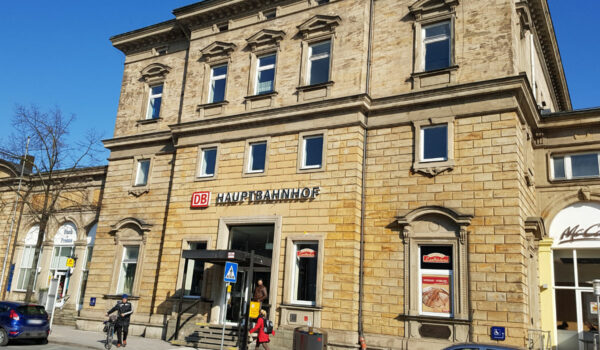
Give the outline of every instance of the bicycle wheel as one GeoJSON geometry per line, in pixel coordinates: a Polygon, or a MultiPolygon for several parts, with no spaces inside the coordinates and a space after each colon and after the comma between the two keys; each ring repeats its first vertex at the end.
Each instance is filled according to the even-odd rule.
{"type": "Polygon", "coordinates": [[[107,333],[106,341],[105,345],[105,349],[110,350],[112,346],[113,332],[113,326],[111,325],[108,330],[107,333]]]}

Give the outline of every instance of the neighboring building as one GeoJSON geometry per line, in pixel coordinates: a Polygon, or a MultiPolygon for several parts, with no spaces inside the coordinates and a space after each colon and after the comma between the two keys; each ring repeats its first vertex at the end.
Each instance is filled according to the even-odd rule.
{"type": "MultiPolygon", "coordinates": [[[[546,0],[500,1],[449,0],[225,1],[208,0],[174,10],[175,19],[113,37],[112,44],[126,55],[122,87],[114,137],[104,143],[111,150],[85,298],[77,323],[80,328],[99,330],[106,310],[126,292],[134,304],[131,333],[202,343],[202,331],[221,324],[235,325],[258,278],[263,280],[270,294],[265,306],[278,331],[271,345],[290,349],[293,328],[309,324],[328,331],[329,349],[356,348],[363,334],[370,349],[436,349],[452,343],[467,341],[489,342],[491,326],[505,327],[507,345],[525,346],[551,331],[554,344],[567,334],[557,329],[549,306],[569,298],[582,305],[576,286],[565,294],[548,269],[553,253],[544,223],[550,223],[550,234],[573,222],[553,218],[577,199],[587,201],[582,216],[599,208],[593,186],[599,179],[576,180],[571,153],[596,151],[597,111],[571,112],[570,100],[546,0]],[[222,262],[228,259],[241,263],[230,302],[225,299],[222,262]],[[252,251],[263,257],[250,280],[245,254],[252,251]],[[239,250],[222,258],[217,254],[239,250]],[[552,178],[547,164],[554,164],[552,178]],[[578,126],[579,118],[590,125],[578,126]]],[[[581,320],[577,329],[571,324],[565,330],[586,332],[581,320]]]]}
{"type": "Polygon", "coordinates": [[[6,274],[2,294],[4,298],[11,300],[24,300],[27,287],[28,278],[32,273],[36,274],[34,285],[34,300],[48,307],[47,291],[52,278],[58,278],[57,310],[54,323],[75,325],[75,317],[81,309],[87,281],[88,263],[92,255],[96,227],[104,181],[106,174],[106,167],[93,167],[64,172],[55,172],[53,175],[56,182],[68,181],[70,184],[67,190],[61,191],[55,214],[50,218],[37,267],[33,266],[34,252],[39,232],[39,224],[30,210],[30,205],[34,206],[43,196],[40,191],[39,181],[47,181],[46,177],[31,173],[31,169],[26,169],[22,184],[22,194],[26,199],[27,204],[20,198],[16,212],[14,208],[21,166],[0,160],[0,213],[2,220],[3,244],[0,257],[4,259],[14,214],[14,224],[8,256],[6,274]],[[66,266],[67,258],[74,258],[76,264],[72,267],[66,266]]]}

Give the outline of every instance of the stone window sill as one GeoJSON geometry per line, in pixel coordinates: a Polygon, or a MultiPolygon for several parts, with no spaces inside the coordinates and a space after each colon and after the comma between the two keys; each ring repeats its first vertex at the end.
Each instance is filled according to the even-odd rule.
{"type": "Polygon", "coordinates": [[[296,89],[299,91],[307,91],[314,90],[326,87],[329,87],[333,85],[335,83],[332,81],[327,81],[327,82],[316,84],[310,85],[298,86],[296,89]]]}
{"type": "Polygon", "coordinates": [[[453,159],[441,162],[415,162],[413,165],[413,171],[425,174],[431,176],[435,176],[445,171],[453,170],[455,165],[453,159]]]}
{"type": "Polygon", "coordinates": [[[300,304],[285,304],[283,303],[279,305],[283,308],[292,309],[303,310],[318,311],[322,310],[322,307],[320,306],[315,306],[300,304]]]}
{"type": "Polygon", "coordinates": [[[452,84],[456,82],[456,74],[459,67],[458,65],[455,65],[448,67],[431,71],[415,72],[410,75],[413,81],[413,89],[418,89],[432,87],[446,86],[452,84]]]}
{"type": "Polygon", "coordinates": [[[417,315],[411,315],[401,314],[396,317],[397,320],[416,321],[433,323],[442,324],[471,324],[472,320],[467,319],[451,318],[431,316],[417,315]]]}
{"type": "Polygon", "coordinates": [[[138,120],[137,123],[138,124],[142,125],[151,124],[157,123],[163,119],[161,118],[156,118],[152,119],[148,119],[138,120]]]}
{"type": "Polygon", "coordinates": [[[222,101],[210,103],[202,104],[197,105],[197,110],[206,109],[214,107],[221,107],[226,105],[229,103],[226,99],[222,101]]]}
{"type": "MultiPolygon", "coordinates": [[[[104,296],[103,294],[103,299],[114,300],[121,300],[122,298],[122,294],[105,294],[104,296]]],[[[128,300],[139,300],[140,298],[139,296],[135,296],[129,295],[128,298],[128,300]]]]}
{"type": "Polygon", "coordinates": [[[149,187],[146,185],[142,185],[144,186],[133,186],[129,189],[128,194],[132,195],[136,197],[139,197],[144,194],[149,192],[149,187]]]}
{"type": "Polygon", "coordinates": [[[254,100],[264,99],[268,98],[272,98],[278,94],[278,92],[277,91],[273,91],[271,92],[262,94],[252,95],[244,97],[247,100],[253,101],[254,100]]]}

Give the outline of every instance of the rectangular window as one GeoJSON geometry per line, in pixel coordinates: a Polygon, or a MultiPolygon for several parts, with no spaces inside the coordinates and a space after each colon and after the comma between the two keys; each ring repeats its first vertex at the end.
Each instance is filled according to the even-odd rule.
{"type": "Polygon", "coordinates": [[[593,178],[600,177],[600,153],[587,153],[585,154],[578,154],[555,156],[552,157],[552,178],[556,180],[562,180],[584,178],[593,178]]]}
{"type": "Polygon", "coordinates": [[[65,246],[63,247],[54,247],[54,249],[50,269],[56,269],[63,270],[67,269],[66,262],[67,264],[67,259],[71,258],[73,254],[73,247],[65,246]]]}
{"type": "Polygon", "coordinates": [[[451,33],[450,22],[447,21],[423,27],[422,31],[424,55],[424,71],[430,71],[449,67],[451,63],[451,33]]]}
{"type": "Polygon", "coordinates": [[[210,87],[208,103],[212,103],[221,102],[225,100],[225,91],[227,76],[227,72],[228,68],[227,64],[211,68],[210,87]]]}
{"type": "Polygon", "coordinates": [[[132,294],[133,290],[134,281],[139,251],[139,246],[125,246],[123,249],[123,253],[117,289],[117,294],[132,294]]]}
{"type": "Polygon", "coordinates": [[[150,88],[148,104],[147,110],[146,119],[155,119],[159,118],[162,99],[163,85],[158,85],[150,88]]]}
{"type": "MultiPolygon", "coordinates": [[[[186,259],[184,269],[186,278],[185,283],[185,290],[184,295],[187,296],[200,297],[202,292],[202,288],[204,271],[204,262],[196,261],[192,259],[186,259]]],[[[207,242],[192,242],[188,244],[190,250],[207,250],[207,242]]]]}
{"type": "Polygon", "coordinates": [[[453,279],[453,250],[451,245],[420,245],[419,250],[419,308],[420,314],[433,316],[452,317],[453,309],[453,297],[452,293],[453,279]]]}
{"type": "Polygon", "coordinates": [[[223,32],[228,31],[229,27],[229,25],[226,21],[225,23],[221,23],[217,25],[217,28],[219,32],[223,32]]]}
{"type": "Polygon", "coordinates": [[[25,246],[23,252],[20,269],[19,270],[19,275],[16,288],[18,290],[26,290],[29,277],[33,270],[32,266],[35,249],[35,246],[25,246]]]}
{"type": "Polygon", "coordinates": [[[208,148],[202,149],[201,161],[200,168],[200,177],[210,177],[215,175],[216,164],[217,154],[217,147],[208,148]]]}
{"type": "Polygon", "coordinates": [[[313,135],[311,136],[305,136],[303,139],[303,151],[302,168],[304,169],[321,168],[323,159],[323,135],[313,135]]]}
{"type": "Polygon", "coordinates": [[[276,17],[276,9],[271,9],[273,10],[268,10],[263,12],[265,19],[271,19],[276,17]]]}
{"type": "Polygon", "coordinates": [[[145,159],[143,160],[139,160],[137,163],[137,168],[135,182],[135,186],[144,186],[147,184],[150,164],[150,160],[149,159],[145,159]]]}
{"type": "Polygon", "coordinates": [[[258,95],[272,92],[274,88],[276,54],[271,55],[263,56],[258,58],[257,63],[256,81],[255,94],[258,95]]]}
{"type": "Polygon", "coordinates": [[[251,143],[250,146],[248,166],[248,172],[251,173],[264,172],[265,168],[267,142],[257,142],[255,143],[251,143]]]}
{"type": "Polygon", "coordinates": [[[421,146],[421,162],[444,161],[448,160],[448,126],[444,124],[442,125],[438,125],[425,127],[421,127],[421,146]]]}
{"type": "Polygon", "coordinates": [[[308,59],[308,68],[307,85],[313,85],[323,83],[329,81],[330,77],[330,58],[331,40],[326,41],[315,44],[309,46],[308,59]]]}
{"type": "Polygon", "coordinates": [[[313,241],[294,242],[294,260],[293,273],[292,302],[300,304],[315,305],[316,301],[317,286],[318,250],[318,242],[313,241]]]}

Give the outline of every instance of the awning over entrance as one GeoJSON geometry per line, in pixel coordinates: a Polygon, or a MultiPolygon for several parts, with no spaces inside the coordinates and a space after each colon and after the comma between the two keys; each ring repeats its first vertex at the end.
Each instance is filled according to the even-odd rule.
{"type": "Polygon", "coordinates": [[[253,257],[253,266],[271,267],[271,259],[258,255],[247,252],[236,250],[184,250],[182,256],[185,259],[190,259],[215,264],[223,265],[227,262],[235,262],[241,267],[250,267],[253,257]]]}

